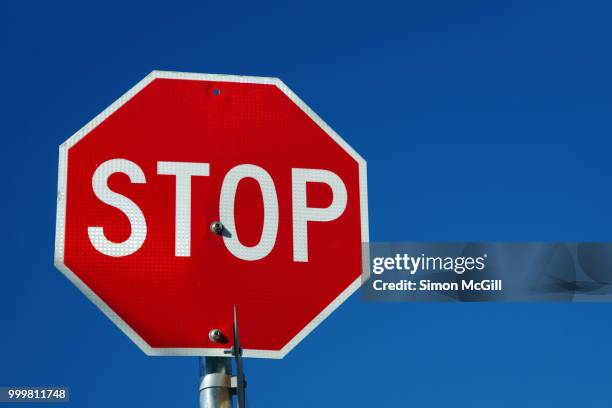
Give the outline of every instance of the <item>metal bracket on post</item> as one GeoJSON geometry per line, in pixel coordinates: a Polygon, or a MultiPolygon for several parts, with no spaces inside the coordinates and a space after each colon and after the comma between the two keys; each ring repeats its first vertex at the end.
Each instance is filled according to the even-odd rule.
{"type": "Polygon", "coordinates": [[[238,325],[237,310],[234,304],[234,344],[231,350],[225,350],[225,354],[232,354],[235,358],[237,375],[230,378],[232,393],[236,395],[238,408],[246,408],[246,382],[243,369],[242,356],[242,349],[240,343],[238,325]]]}
{"type": "Polygon", "coordinates": [[[224,374],[216,373],[212,373],[208,374],[202,378],[199,389],[201,391],[208,388],[219,387],[225,388],[229,388],[234,396],[238,387],[238,377],[224,374]]]}
{"type": "Polygon", "coordinates": [[[204,390],[208,388],[218,387],[227,388],[232,388],[232,377],[226,374],[216,373],[211,373],[204,376],[201,381],[199,389],[200,391],[204,390]]]}

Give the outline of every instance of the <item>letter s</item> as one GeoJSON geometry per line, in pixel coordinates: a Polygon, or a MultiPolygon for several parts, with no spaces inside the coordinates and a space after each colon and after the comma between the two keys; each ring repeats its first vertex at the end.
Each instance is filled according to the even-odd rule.
{"type": "Polygon", "coordinates": [[[132,183],[146,183],[145,175],[140,167],[133,162],[123,159],[112,159],[101,164],[96,170],[92,178],[92,187],[97,198],[104,203],[116,208],[123,212],[129,220],[131,228],[130,236],[125,241],[118,243],[110,241],[106,238],[102,227],[93,226],[88,228],[88,234],[90,241],[96,250],[105,255],[115,257],[120,257],[130,255],[137,251],[144,243],[147,233],[146,220],[140,208],[128,198],[111,190],[108,186],[108,178],[115,173],[123,173],[127,175],[132,183]]]}

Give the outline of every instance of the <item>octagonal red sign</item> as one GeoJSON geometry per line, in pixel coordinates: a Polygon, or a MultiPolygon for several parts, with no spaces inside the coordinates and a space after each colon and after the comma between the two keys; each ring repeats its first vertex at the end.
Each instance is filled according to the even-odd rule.
{"type": "Polygon", "coordinates": [[[359,287],[363,244],[368,238],[365,161],[279,79],[269,78],[163,72],[153,72],[60,146],[55,262],[57,267],[147,354],[221,356],[231,345],[234,304],[240,316],[240,334],[245,356],[281,358],[359,287]],[[225,343],[212,342],[207,333],[218,328],[228,337],[225,343]],[[219,220],[223,226],[222,234],[214,234],[209,226],[219,220]]]}

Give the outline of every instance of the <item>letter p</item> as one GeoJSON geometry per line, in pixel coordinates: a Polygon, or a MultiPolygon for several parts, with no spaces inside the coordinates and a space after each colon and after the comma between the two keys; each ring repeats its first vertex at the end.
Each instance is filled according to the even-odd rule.
{"type": "Polygon", "coordinates": [[[308,262],[308,231],[307,226],[308,222],[328,222],[336,219],[344,212],[347,202],[347,191],[345,185],[338,175],[328,170],[316,169],[309,169],[293,168],[292,173],[293,240],[293,257],[295,262],[308,262]],[[307,206],[306,185],[309,182],[326,183],[332,189],[332,203],[326,208],[313,208],[307,206]]]}

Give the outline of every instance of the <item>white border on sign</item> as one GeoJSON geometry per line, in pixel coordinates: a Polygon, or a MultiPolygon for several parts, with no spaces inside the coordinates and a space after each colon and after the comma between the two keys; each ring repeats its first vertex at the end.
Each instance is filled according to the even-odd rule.
{"type": "MultiPolygon", "coordinates": [[[[243,83],[267,84],[276,86],[348,153],[357,161],[359,168],[361,227],[362,242],[369,242],[367,186],[367,174],[366,161],[326,123],[278,78],[229,75],[189,73],[162,71],[153,71],[62,144],[59,149],[58,188],[55,249],[55,266],[138,346],[148,355],[155,356],[213,356],[222,357],[227,356],[222,348],[158,348],[152,347],[98,296],[75,274],[64,263],[64,249],[67,184],[68,150],[156,78],[243,83]]],[[[360,287],[361,275],[336,298],[280,350],[243,349],[243,357],[274,358],[283,358],[303,339],[360,287]]]]}

